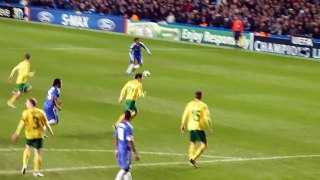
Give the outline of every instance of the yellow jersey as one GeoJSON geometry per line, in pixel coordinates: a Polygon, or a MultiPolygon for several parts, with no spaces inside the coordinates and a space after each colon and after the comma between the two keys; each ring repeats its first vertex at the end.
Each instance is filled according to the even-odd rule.
{"type": "Polygon", "coordinates": [[[53,134],[52,130],[44,113],[43,110],[39,109],[34,107],[35,108],[28,109],[23,111],[21,119],[19,124],[17,128],[15,133],[18,135],[19,135],[24,125],[25,127],[25,135],[27,139],[38,139],[43,138],[44,134],[44,126],[46,126],[50,133],[53,135],[53,134]]]}
{"type": "Polygon", "coordinates": [[[10,75],[10,77],[14,77],[13,76],[16,71],[18,71],[18,76],[16,82],[16,84],[23,84],[27,82],[27,76],[30,76],[34,73],[30,73],[30,62],[26,60],[25,60],[21,62],[16,66],[14,67],[10,75]]]}
{"type": "Polygon", "coordinates": [[[131,80],[127,82],[123,88],[122,88],[120,96],[120,99],[123,99],[126,94],[126,100],[128,100],[137,101],[138,97],[144,97],[145,95],[145,94],[142,87],[142,83],[135,79],[136,80],[131,80]]]}
{"type": "Polygon", "coordinates": [[[211,128],[212,124],[211,123],[210,113],[208,108],[206,104],[201,101],[197,99],[194,100],[188,103],[184,111],[182,119],[182,124],[187,124],[187,128],[189,131],[192,130],[204,130],[205,126],[206,124],[206,126],[211,128]]]}

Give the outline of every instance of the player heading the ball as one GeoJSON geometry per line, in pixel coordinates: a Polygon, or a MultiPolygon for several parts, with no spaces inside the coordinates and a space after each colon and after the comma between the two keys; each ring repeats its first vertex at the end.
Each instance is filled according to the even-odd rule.
{"type": "MultiPolygon", "coordinates": [[[[137,107],[136,106],[136,102],[139,96],[140,97],[144,97],[146,96],[146,92],[143,90],[142,81],[143,77],[141,73],[137,73],[135,76],[135,79],[133,80],[128,81],[122,89],[120,95],[119,100],[119,104],[121,104],[122,103],[124,98],[125,98],[125,103],[126,103],[124,112],[126,112],[128,109],[131,113],[131,117],[132,119],[137,115],[138,111],[137,107]]],[[[119,118],[115,125],[119,124],[123,119],[124,118],[124,114],[122,114],[119,118]]]]}

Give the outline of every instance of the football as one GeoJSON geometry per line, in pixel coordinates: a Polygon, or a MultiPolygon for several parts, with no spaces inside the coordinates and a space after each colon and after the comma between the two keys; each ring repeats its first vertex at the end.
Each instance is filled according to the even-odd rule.
{"type": "Polygon", "coordinates": [[[146,71],[143,71],[143,76],[147,77],[151,75],[151,74],[148,70],[144,70],[146,71]]]}

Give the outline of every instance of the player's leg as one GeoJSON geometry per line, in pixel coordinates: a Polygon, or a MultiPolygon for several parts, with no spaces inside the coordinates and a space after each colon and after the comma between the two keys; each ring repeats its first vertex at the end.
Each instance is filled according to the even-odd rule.
{"type": "Polygon", "coordinates": [[[235,43],[235,47],[239,47],[239,42],[238,44],[240,33],[239,31],[235,31],[234,33],[235,43]]]}
{"type": "Polygon", "coordinates": [[[58,113],[55,108],[50,108],[46,109],[45,107],[45,113],[47,118],[50,125],[53,125],[58,124],[58,113]]]}
{"type": "Polygon", "coordinates": [[[21,172],[23,174],[25,174],[27,169],[28,162],[30,157],[30,145],[28,144],[32,144],[31,140],[28,140],[27,138],[26,142],[25,151],[24,149],[23,158],[23,166],[21,172]]]}
{"type": "Polygon", "coordinates": [[[134,101],[132,101],[130,106],[131,116],[131,120],[135,118],[137,116],[138,112],[138,110],[136,106],[136,102],[134,101]]]}
{"type": "Polygon", "coordinates": [[[134,71],[134,65],[135,67],[134,62],[134,60],[132,61],[129,56],[129,65],[126,71],[126,74],[129,75],[134,71]]]}
{"type": "Polygon", "coordinates": [[[124,175],[123,179],[126,180],[132,180],[131,172],[129,171],[124,175]]]}
{"type": "Polygon", "coordinates": [[[195,153],[191,159],[192,160],[194,160],[195,161],[204,151],[207,147],[207,143],[206,136],[204,131],[197,131],[198,135],[199,138],[201,142],[200,146],[195,153]]]}
{"type": "Polygon", "coordinates": [[[122,180],[128,171],[129,171],[130,165],[128,161],[128,156],[129,156],[128,152],[123,152],[119,151],[118,154],[118,163],[121,169],[120,170],[117,174],[116,178],[114,179],[117,180],[122,180]]]}
{"type": "Polygon", "coordinates": [[[196,143],[191,141],[189,145],[188,153],[189,155],[189,160],[192,159],[193,155],[194,156],[196,148],[196,143]]]}
{"type": "Polygon", "coordinates": [[[189,153],[189,162],[192,166],[196,168],[197,166],[196,161],[191,158],[194,156],[194,155],[196,151],[196,142],[199,141],[199,137],[197,133],[197,131],[193,130],[192,130],[188,133],[190,133],[190,142],[188,151],[189,153]]]}
{"type": "Polygon", "coordinates": [[[123,180],[123,178],[127,172],[123,169],[120,169],[116,176],[115,180],[123,180]]]}
{"type": "Polygon", "coordinates": [[[44,175],[40,173],[40,171],[42,159],[41,154],[42,156],[42,150],[41,152],[42,146],[42,139],[35,139],[34,145],[35,149],[34,160],[34,170],[33,175],[37,177],[41,177],[44,175]]]}
{"type": "Polygon", "coordinates": [[[7,105],[12,108],[15,108],[14,103],[22,94],[24,91],[25,84],[18,84],[18,91],[15,92],[11,98],[7,101],[7,105]]]}
{"type": "Polygon", "coordinates": [[[123,178],[125,180],[132,180],[131,174],[130,169],[131,171],[132,156],[132,152],[130,151],[128,151],[126,158],[126,163],[127,163],[126,165],[127,171],[123,178]]]}
{"type": "MultiPolygon", "coordinates": [[[[125,102],[125,108],[124,112],[128,110],[132,111],[133,108],[135,104],[135,101],[127,100],[125,102]]],[[[124,118],[126,116],[123,114],[125,113],[121,114],[117,121],[116,120],[115,126],[119,124],[124,118]]]]}
{"type": "Polygon", "coordinates": [[[143,64],[143,60],[141,56],[136,58],[137,62],[137,64],[133,67],[136,69],[137,69],[141,67],[142,67],[143,64]]]}
{"type": "Polygon", "coordinates": [[[24,87],[23,92],[27,93],[31,91],[32,87],[32,86],[27,83],[25,83],[24,87]]]}

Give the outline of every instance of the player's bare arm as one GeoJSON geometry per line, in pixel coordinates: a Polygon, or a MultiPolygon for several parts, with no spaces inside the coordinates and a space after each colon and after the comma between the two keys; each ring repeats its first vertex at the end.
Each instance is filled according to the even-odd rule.
{"type": "Polygon", "coordinates": [[[134,152],[135,160],[138,161],[140,160],[140,158],[135,148],[135,146],[133,140],[133,138],[130,142],[129,140],[129,145],[132,150],[133,154],[134,152]]]}

